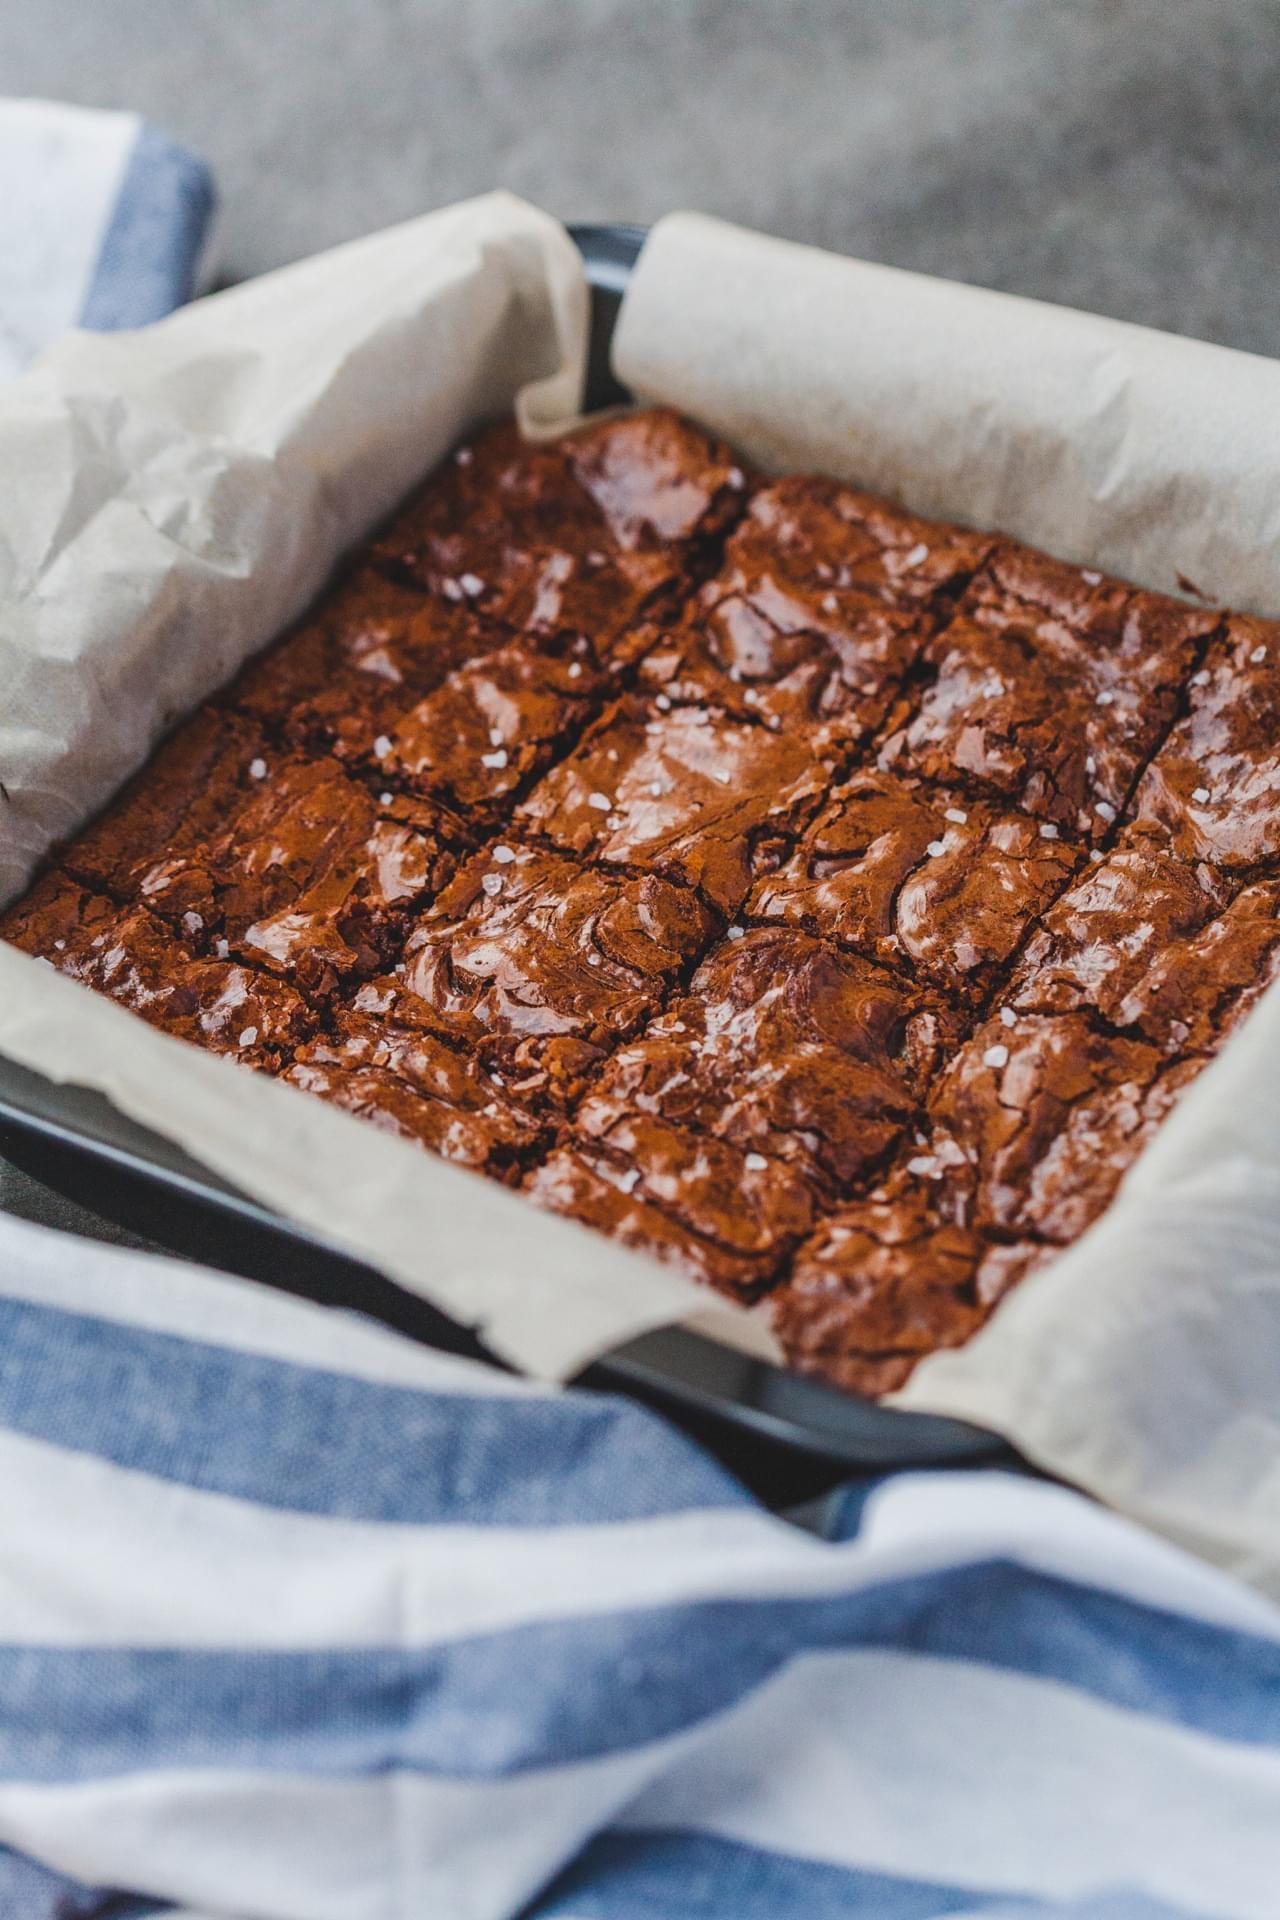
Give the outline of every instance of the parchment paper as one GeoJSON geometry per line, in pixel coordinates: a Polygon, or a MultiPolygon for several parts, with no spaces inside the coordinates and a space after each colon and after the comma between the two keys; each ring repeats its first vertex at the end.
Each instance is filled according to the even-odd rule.
{"type": "MultiPolygon", "coordinates": [[[[309,602],[339,556],[482,418],[517,409],[527,430],[561,424],[578,409],[585,356],[588,294],[578,253],[556,221],[500,193],[408,223],[203,302],[137,334],[72,336],[0,397],[0,903],[18,893],[45,851],[99,808],[176,717],[214,689],[309,602]]],[[[498,1352],[529,1371],[560,1378],[638,1331],[689,1320],[750,1351],[775,1351],[760,1325],[677,1276],[289,1088],[158,1034],[110,1003],[0,942],[0,1051],[54,1079],[93,1086],[241,1188],[362,1257],[483,1334],[498,1352]]]]}
{"type": "MultiPolygon", "coordinates": [[[[816,469],[901,498],[921,512],[1012,532],[1063,556],[1175,592],[1181,570],[1216,600],[1280,615],[1280,364],[1108,321],[793,247],[690,214],[663,221],[647,243],[616,335],[615,368],[640,394],[686,408],[771,470],[816,469]]],[[[1074,1248],[1012,1292],[980,1335],[962,1349],[925,1360],[895,1402],[975,1420],[1005,1433],[1030,1458],[1280,1597],[1280,999],[1273,990],[1190,1091],[1128,1176],[1114,1205],[1074,1248]]]]}
{"type": "Polygon", "coordinates": [[[769,470],[817,470],[898,499],[920,513],[1010,533],[1059,555],[1176,594],[1180,574],[1213,601],[1275,617],[1280,609],[1280,363],[1061,308],[833,255],[750,233],[704,216],[678,213],[657,224],[643,250],[615,336],[614,364],[635,392],[685,408],[769,470]]]}

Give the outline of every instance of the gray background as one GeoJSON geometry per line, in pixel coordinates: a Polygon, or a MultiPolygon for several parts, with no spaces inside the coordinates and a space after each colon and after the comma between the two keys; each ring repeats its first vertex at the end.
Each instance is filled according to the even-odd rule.
{"type": "MultiPolygon", "coordinates": [[[[674,206],[693,206],[835,248],[1280,355],[1280,0],[731,0],[161,0],[6,0],[0,15],[0,89],[140,110],[212,161],[222,195],[217,255],[224,278],[238,278],[497,183],[519,190],[564,218],[649,220],[674,206]]],[[[90,1230],[94,1225],[0,1165],[0,1205],[90,1230]]]]}

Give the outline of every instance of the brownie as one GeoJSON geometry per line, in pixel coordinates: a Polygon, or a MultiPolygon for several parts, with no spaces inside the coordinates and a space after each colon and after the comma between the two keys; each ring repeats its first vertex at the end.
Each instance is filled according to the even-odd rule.
{"type": "Polygon", "coordinates": [[[539,644],[515,641],[454,671],[431,695],[405,713],[379,745],[379,775],[419,793],[440,795],[474,821],[479,815],[500,818],[504,803],[582,729],[610,685],[585,636],[555,634],[539,644]]]}
{"type": "Polygon", "coordinates": [[[805,719],[837,719],[852,739],[863,736],[882,722],[894,692],[919,658],[937,611],[978,566],[991,541],[937,526],[833,483],[791,476],[759,490],[727,543],[721,565],[696,596],[678,629],[657,638],[641,669],[642,682],[680,704],[713,704],[734,715],[778,729],[805,719]]]}
{"type": "Polygon", "coordinates": [[[303,621],[190,718],[0,924],[2,935],[173,1033],[245,1061],[748,1302],[762,1297],[793,1365],[869,1394],[896,1388],[925,1353],[969,1339],[1008,1288],[1086,1231],[1176,1100],[1280,972],[1280,626],[1191,607],[984,534],[940,526],[832,480],[755,475],[692,423],[661,410],[618,414],[531,446],[508,422],[460,448],[345,567],[303,621]]]}
{"type": "Polygon", "coordinates": [[[596,423],[563,440],[526,444],[511,423],[496,426],[462,449],[396,517],[374,546],[374,560],[388,576],[459,605],[463,601],[515,633],[566,630],[590,634],[601,651],[680,573],[687,546],[721,521],[746,482],[728,452],[673,414],[651,413],[596,423]]]}
{"type": "Polygon", "coordinates": [[[974,1184],[972,1223],[981,1229],[1065,1245],[1077,1237],[1108,1204],[1121,1178],[1166,1111],[1161,1085],[1164,1063],[1158,1050],[1141,1039],[1101,1032],[1084,1014],[1023,1014],[1006,1008],[982,1024],[954,1058],[930,1099],[933,1139],[920,1161],[936,1158],[941,1168],[965,1167],[974,1184]]]}
{"type": "Polygon", "coordinates": [[[1165,828],[1181,856],[1237,872],[1276,862],[1280,848],[1280,660],[1280,624],[1234,616],[1188,684],[1188,707],[1148,769],[1137,793],[1136,814],[1165,828]]]}
{"type": "Polygon", "coordinates": [[[704,961],[683,994],[613,1057],[577,1112],[578,1133],[608,1143],[626,1118],[644,1115],[690,1132],[729,1140],[758,1160],[781,1161],[804,1176],[818,1195],[839,1192],[883,1155],[910,1119],[939,1058],[956,1039],[955,1024],[913,986],[791,929],[765,929],[720,944],[704,961]]]}
{"type": "Polygon", "coordinates": [[[837,788],[784,863],[755,883],[744,910],[744,919],[807,929],[935,985],[962,1001],[981,999],[996,985],[1031,923],[1068,881],[1080,857],[1055,826],[958,791],[926,787],[874,769],[862,769],[837,788]]]}
{"type": "Polygon", "coordinates": [[[347,764],[372,765],[379,759],[376,744],[454,668],[501,645],[507,636],[502,628],[473,616],[468,607],[395,586],[366,564],[338,583],[299,627],[248,664],[226,695],[229,703],[282,743],[331,754],[347,764]]]}
{"type": "Polygon", "coordinates": [[[403,1138],[413,1140],[451,1161],[506,1179],[517,1178],[522,1158],[541,1143],[546,1131],[503,1095],[501,1077],[486,1072],[476,1059],[421,1028],[409,1030],[353,1010],[340,1013],[334,1033],[321,1035],[302,1047],[283,1077],[292,1084],[327,1099],[403,1138]]]}
{"type": "Polygon", "coordinates": [[[1216,616],[1004,543],[964,594],[954,617],[927,646],[935,678],[883,743],[880,765],[1005,798],[1036,816],[1093,839],[1106,835],[1123,810],[1139,773],[1174,718],[1180,692],[1218,620],[1216,616]]]}
{"type": "Polygon", "coordinates": [[[21,903],[0,918],[0,937],[44,959],[75,980],[105,994],[160,1029],[257,1068],[274,1071],[314,1027],[314,1019],[300,995],[290,986],[229,960],[197,957],[169,928],[142,908],[122,908],[55,869],[44,875],[21,903]]]}
{"type": "Polygon", "coordinates": [[[1045,1249],[1031,1242],[994,1244],[967,1225],[951,1194],[910,1173],[904,1165],[888,1186],[832,1212],[797,1253],[790,1274],[770,1297],[770,1320],[791,1365],[867,1395],[880,1395],[901,1386],[924,1354],[965,1343],[980,1326],[1009,1287],[1045,1258],[1045,1249]]]}
{"type": "Polygon", "coordinates": [[[782,1261],[812,1223],[812,1198],[803,1181],[784,1165],[720,1139],[696,1135],[636,1115],[618,1118],[607,1141],[561,1145],[529,1178],[524,1190],[534,1201],[552,1211],[568,1214],[640,1252],[677,1265],[722,1292],[748,1300],[760,1294],[775,1277],[782,1261]]]}
{"type": "Polygon", "coordinates": [[[410,907],[438,889],[454,870],[460,827],[436,808],[387,793],[377,797],[330,760],[271,755],[254,762],[258,777],[225,801],[221,828],[176,854],[133,869],[138,896],[151,910],[180,923],[188,938],[210,942],[224,955],[230,948],[266,970],[286,974],[310,993],[328,993],[346,973],[371,974],[398,948],[410,907]]]}
{"type": "Polygon", "coordinates": [[[430,1028],[473,1050],[485,1067],[502,1075],[514,1098],[560,1106],[578,1093],[586,1075],[610,1047],[633,1032],[660,1003],[670,981],[708,945],[715,926],[697,896],[658,877],[587,868],[558,854],[500,842],[475,856],[416,925],[394,972],[360,989],[355,1008],[410,1027],[430,1028]]]}
{"type": "Polygon", "coordinates": [[[756,862],[805,820],[827,787],[838,764],[838,746],[826,733],[792,730],[778,735],[706,707],[649,706],[641,696],[630,694],[606,711],[571,754],[552,769],[515,811],[521,831],[546,840],[578,858],[659,873],[679,884],[696,887],[716,911],[731,915],[745,898],[756,862]]]}
{"type": "Polygon", "coordinates": [[[92,889],[121,900],[134,896],[134,868],[151,866],[161,849],[175,857],[219,829],[236,797],[253,786],[266,751],[262,731],[237,713],[211,704],[198,710],[165,740],[142,771],[125,785],[109,808],[79,834],[62,855],[64,867],[92,889]]]}

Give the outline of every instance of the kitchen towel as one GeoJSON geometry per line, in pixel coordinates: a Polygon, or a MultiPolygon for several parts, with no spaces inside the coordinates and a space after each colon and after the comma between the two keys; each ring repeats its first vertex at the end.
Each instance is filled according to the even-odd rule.
{"type": "Polygon", "coordinates": [[[814,1538],[766,1512],[712,1461],[650,1413],[615,1398],[540,1386],[419,1347],[370,1323],[195,1268],[0,1220],[0,1849],[0,1912],[17,1920],[124,1920],[154,1912],[265,1920],[823,1920],[823,1916],[1274,1920],[1280,1876],[1280,1617],[1268,1602],[1064,1489],[1003,1474],[916,1474],[849,1489],[836,1501],[833,1538],[814,1538]]]}
{"type": "Polygon", "coordinates": [[[38,100],[0,98],[0,379],[18,372],[55,338],[73,325],[99,331],[133,327],[158,319],[191,297],[215,199],[206,165],[132,113],[98,111],[38,100]]]}

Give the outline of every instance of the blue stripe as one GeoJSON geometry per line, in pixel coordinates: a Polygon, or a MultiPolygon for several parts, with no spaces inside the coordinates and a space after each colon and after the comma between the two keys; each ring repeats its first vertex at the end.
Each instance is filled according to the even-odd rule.
{"type": "Polygon", "coordinates": [[[161,1903],[127,1894],[92,1888],[44,1867],[27,1856],[0,1846],[0,1915],[5,1920],[143,1920],[164,1910],[161,1903]]]}
{"type": "Polygon", "coordinates": [[[23,1301],[0,1299],[0,1426],[172,1481],[289,1510],[377,1522],[540,1527],[635,1519],[673,1512],[752,1503],[738,1482],[657,1417],[620,1399],[585,1393],[537,1396],[454,1396],[371,1382],[23,1301]]]}
{"type": "Polygon", "coordinates": [[[203,162],[144,123],[140,128],[125,169],[120,191],[105,233],[80,319],[81,326],[93,330],[132,328],[160,319],[191,298],[203,242],[214,211],[215,197],[211,174],[203,162]]]}
{"type": "Polygon", "coordinates": [[[1045,1901],[915,1880],[765,1851],[734,1841],[693,1833],[637,1830],[600,1835],[524,1916],[524,1920],[682,1920],[880,1920],[939,1920],[954,1913],[981,1914],[993,1920],[1196,1920],[1189,1909],[1175,1908],[1132,1889],[1105,1891],[1067,1902],[1045,1901]]]}
{"type": "Polygon", "coordinates": [[[1280,1648],[1269,1642],[1183,1620],[998,1562],[883,1584],[872,1591],[818,1600],[727,1600],[539,1622],[434,1647],[257,1651],[0,1647],[0,1779],[57,1782],[168,1767],[233,1767],[305,1774],[367,1776],[395,1768],[447,1777],[492,1778],[604,1756],[679,1733],[736,1704],[803,1651],[878,1648],[950,1658],[1052,1679],[1130,1711],[1235,1741],[1280,1749],[1280,1648]]]}

